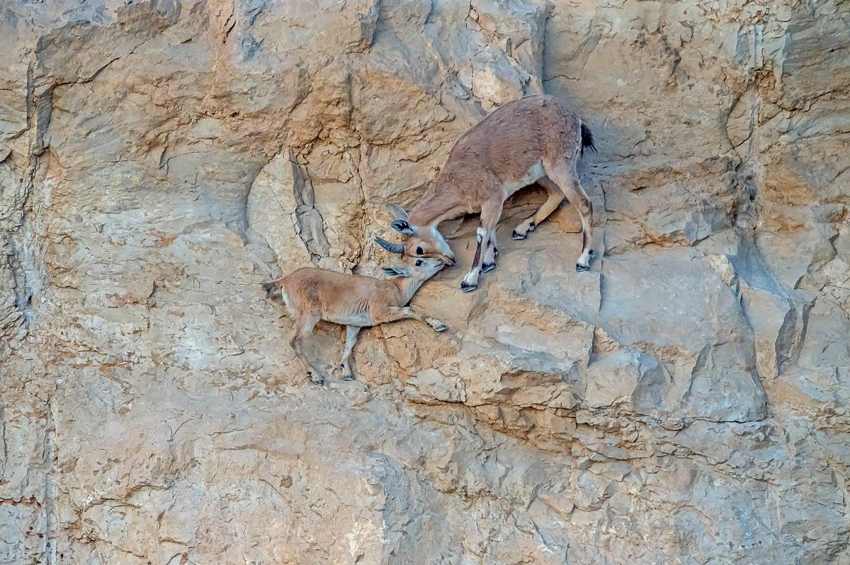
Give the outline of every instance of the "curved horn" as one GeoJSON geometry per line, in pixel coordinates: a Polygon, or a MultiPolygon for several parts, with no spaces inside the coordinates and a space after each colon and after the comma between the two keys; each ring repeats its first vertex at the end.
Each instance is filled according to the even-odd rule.
{"type": "Polygon", "coordinates": [[[375,237],[376,243],[386,250],[392,253],[396,253],[400,254],[403,253],[403,245],[389,242],[379,237],[375,237]]]}

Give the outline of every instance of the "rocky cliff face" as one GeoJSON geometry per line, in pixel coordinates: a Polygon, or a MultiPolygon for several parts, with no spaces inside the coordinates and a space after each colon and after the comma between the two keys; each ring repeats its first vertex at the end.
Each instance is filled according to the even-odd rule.
{"type": "MultiPolygon", "coordinates": [[[[848,497],[850,466],[850,94],[850,8],[841,0],[685,2],[542,0],[307,0],[8,2],[0,5],[0,401],[0,564],[536,563],[850,563],[848,497]],[[510,230],[544,199],[532,188],[511,201],[500,226],[501,261],[473,295],[457,290],[474,248],[474,218],[445,226],[462,261],[427,284],[413,302],[450,324],[446,335],[408,321],[363,332],[355,354],[356,383],[308,384],[286,342],[292,326],[280,305],[266,300],[259,284],[304,264],[372,274],[386,257],[372,238],[389,235],[387,202],[411,206],[445,161],[453,141],[494,107],[523,95],[542,91],[562,97],[591,125],[601,151],[583,160],[582,179],[595,204],[599,258],[590,273],[573,272],[580,244],[576,213],[566,204],[525,242],[510,241],[510,230]]],[[[309,355],[330,367],[342,352],[341,330],[329,325],[310,341],[309,355]]]]}

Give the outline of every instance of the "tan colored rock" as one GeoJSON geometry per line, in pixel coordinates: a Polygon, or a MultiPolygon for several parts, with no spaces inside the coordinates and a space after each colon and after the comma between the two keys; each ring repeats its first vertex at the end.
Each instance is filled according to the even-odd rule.
{"type": "MultiPolygon", "coordinates": [[[[296,2],[60,1],[37,4],[6,2],[0,12],[0,392],[0,564],[375,563],[849,563],[847,518],[850,249],[847,133],[850,125],[847,5],[841,2],[598,2],[370,0],[296,2]],[[355,351],[359,382],[330,381],[323,390],[305,382],[287,340],[293,326],[279,303],[266,300],[259,284],[304,264],[376,275],[388,257],[373,237],[393,238],[386,203],[412,207],[444,163],[455,140],[488,112],[511,99],[540,91],[560,96],[592,127],[600,153],[583,158],[579,173],[594,203],[598,256],[590,273],[575,273],[572,261],[581,245],[576,211],[566,202],[525,241],[511,241],[510,230],[544,201],[538,188],[510,199],[498,231],[500,258],[474,294],[457,288],[474,252],[475,217],[443,225],[461,263],[427,282],[412,302],[451,327],[440,335],[409,321],[366,330],[355,351]]],[[[342,353],[339,327],[320,325],[306,352],[319,366],[330,367],[342,353]]]]}
{"type": "Polygon", "coordinates": [[[247,224],[271,247],[276,257],[286,258],[288,271],[309,264],[311,260],[311,249],[319,256],[326,255],[328,250],[322,229],[321,220],[312,204],[312,197],[305,198],[307,190],[298,164],[292,161],[292,155],[277,155],[255,178],[249,192],[247,206],[247,224]]]}

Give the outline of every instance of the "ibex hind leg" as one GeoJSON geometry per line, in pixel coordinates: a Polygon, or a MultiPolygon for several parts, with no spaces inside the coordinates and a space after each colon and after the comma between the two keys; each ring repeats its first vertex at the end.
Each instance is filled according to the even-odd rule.
{"type": "Polygon", "coordinates": [[[548,197],[541,207],[531,216],[516,226],[512,235],[513,239],[518,240],[526,239],[531,232],[557,209],[564,199],[564,193],[559,186],[547,177],[542,177],[536,181],[546,189],[548,197]]]}
{"type": "Polygon", "coordinates": [[[562,189],[565,196],[577,209],[582,225],[582,249],[576,264],[576,271],[586,271],[590,269],[589,263],[594,254],[592,247],[593,240],[592,211],[592,203],[580,183],[574,167],[566,163],[558,163],[546,168],[550,178],[562,189]]]}
{"type": "Polygon", "coordinates": [[[293,335],[289,343],[298,359],[301,363],[307,375],[313,384],[320,386],[324,385],[324,380],[321,372],[312,365],[302,349],[302,342],[305,337],[312,334],[315,327],[319,319],[310,317],[306,319],[298,320],[295,326],[293,335]]]}

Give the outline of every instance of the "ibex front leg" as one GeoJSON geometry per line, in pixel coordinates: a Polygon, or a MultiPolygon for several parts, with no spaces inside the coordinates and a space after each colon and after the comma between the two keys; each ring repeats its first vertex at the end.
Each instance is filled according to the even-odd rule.
{"type": "Polygon", "coordinates": [[[496,265],[496,259],[498,255],[496,236],[496,230],[495,228],[490,231],[486,248],[482,262],[482,268],[481,273],[487,273],[495,269],[496,265]]]}
{"type": "Polygon", "coordinates": [[[376,325],[407,319],[414,319],[428,325],[437,332],[442,332],[446,330],[447,326],[439,320],[427,316],[419,310],[412,307],[390,307],[385,309],[373,318],[376,325]]]}
{"type": "Polygon", "coordinates": [[[361,328],[358,326],[346,326],[346,338],[344,350],[340,368],[342,372],[342,380],[349,381],[354,379],[353,371],[350,366],[350,361],[351,355],[361,328]]]}
{"type": "Polygon", "coordinates": [[[496,226],[501,216],[504,200],[500,194],[498,199],[488,201],[483,204],[480,217],[480,225],[476,232],[477,246],[471,269],[462,282],[460,287],[463,292],[471,292],[478,288],[479,277],[482,270],[482,260],[486,257],[488,261],[488,271],[495,268],[496,245],[495,236],[496,226]]]}

